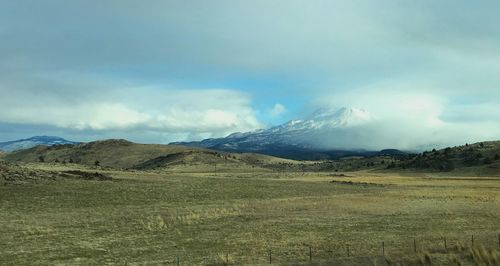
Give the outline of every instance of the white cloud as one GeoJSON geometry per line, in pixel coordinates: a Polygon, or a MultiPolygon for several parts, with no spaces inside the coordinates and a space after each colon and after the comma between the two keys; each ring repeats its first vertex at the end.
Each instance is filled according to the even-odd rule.
{"type": "Polygon", "coordinates": [[[145,4],[134,1],[110,1],[98,6],[90,1],[33,1],[28,9],[22,1],[12,1],[0,7],[0,123],[44,125],[79,131],[91,130],[107,136],[124,131],[135,136],[142,134],[149,140],[160,139],[220,136],[233,131],[245,131],[260,127],[250,103],[250,96],[239,91],[215,89],[205,90],[183,90],[169,84],[199,84],[205,88],[216,84],[230,89],[230,84],[241,84],[259,102],[274,97],[276,102],[290,102],[286,109],[278,103],[267,112],[269,120],[282,118],[311,99],[319,98],[323,104],[364,108],[381,120],[379,129],[373,128],[367,144],[375,144],[375,135],[387,146],[411,147],[426,142],[468,142],[481,138],[499,138],[500,82],[500,30],[499,1],[426,0],[420,1],[367,0],[353,1],[320,0],[252,1],[152,1],[145,4]],[[141,86],[145,84],[162,84],[163,89],[141,86]],[[265,87],[255,80],[270,84],[265,87]]]}
{"type": "Polygon", "coordinates": [[[461,105],[453,102],[453,98],[449,97],[448,92],[423,84],[416,84],[408,85],[383,83],[340,94],[326,95],[317,100],[316,105],[345,106],[360,107],[370,112],[375,118],[373,122],[354,129],[350,132],[345,132],[347,137],[343,139],[330,139],[329,142],[319,144],[334,147],[374,149],[392,148],[407,149],[425,149],[431,147],[443,147],[487,140],[494,140],[500,138],[500,126],[498,122],[498,103],[480,103],[461,105]]]}
{"type": "Polygon", "coordinates": [[[69,91],[60,94],[53,90],[40,90],[20,89],[12,91],[0,85],[0,94],[5,96],[0,99],[0,123],[25,124],[51,126],[70,130],[102,132],[117,131],[143,131],[185,136],[192,135],[215,137],[220,137],[236,131],[246,131],[259,128],[261,125],[254,115],[254,111],[250,106],[250,99],[247,94],[236,91],[219,89],[205,90],[197,90],[163,89],[150,87],[109,89],[102,91],[98,89],[90,89],[86,91],[74,92],[69,91]],[[79,98],[82,93],[87,96],[79,98]]]}
{"type": "Polygon", "coordinates": [[[285,106],[279,103],[277,103],[269,110],[269,114],[272,116],[278,116],[284,113],[286,110],[285,106]]]}

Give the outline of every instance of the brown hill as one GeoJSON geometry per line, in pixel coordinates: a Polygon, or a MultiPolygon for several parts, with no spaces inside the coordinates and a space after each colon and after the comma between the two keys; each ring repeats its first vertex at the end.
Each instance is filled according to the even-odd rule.
{"type": "Polygon", "coordinates": [[[158,169],[172,167],[202,165],[220,165],[233,166],[244,165],[263,166],[264,164],[285,162],[292,163],[293,161],[260,154],[235,154],[210,150],[201,148],[189,147],[174,145],[139,144],[123,140],[106,140],[74,145],[38,146],[30,149],[14,152],[9,154],[4,157],[5,160],[13,162],[45,162],[76,163],[86,165],[97,165],[120,169],[136,169],[145,170],[158,169]]]}

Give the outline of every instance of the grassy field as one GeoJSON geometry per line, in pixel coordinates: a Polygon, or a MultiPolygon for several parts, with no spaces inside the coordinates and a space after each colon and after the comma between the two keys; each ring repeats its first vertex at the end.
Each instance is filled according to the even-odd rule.
{"type": "MultiPolygon", "coordinates": [[[[386,265],[390,263],[418,264],[431,262],[435,265],[447,265],[460,260],[465,266],[477,262],[498,259],[500,224],[500,180],[496,177],[460,177],[406,173],[402,174],[378,172],[328,173],[278,173],[251,169],[247,172],[192,173],[123,171],[111,170],[103,172],[113,177],[113,181],[95,181],[71,179],[39,180],[21,184],[6,184],[0,187],[0,265],[38,264],[146,264],[150,265],[165,264],[176,265],[178,257],[181,265],[214,265],[233,264],[262,265],[269,264],[269,249],[273,264],[308,264],[311,256],[313,264],[366,265],[386,265]]],[[[61,171],[77,167],[69,165],[30,164],[30,168],[61,171]]]]}

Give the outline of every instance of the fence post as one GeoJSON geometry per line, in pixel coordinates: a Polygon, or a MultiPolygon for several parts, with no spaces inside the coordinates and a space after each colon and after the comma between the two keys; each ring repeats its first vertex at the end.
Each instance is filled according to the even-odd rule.
{"type": "Polygon", "coordinates": [[[414,238],[413,244],[414,248],[414,251],[416,254],[417,250],[416,243],[416,239],[414,238]]]}
{"type": "Polygon", "coordinates": [[[500,234],[497,235],[498,241],[498,245],[500,249],[500,234]]]}
{"type": "Polygon", "coordinates": [[[382,254],[385,255],[385,244],[383,240],[382,245],[382,254]]]}
{"type": "Polygon", "coordinates": [[[181,265],[180,264],[180,259],[178,255],[177,257],[177,266],[181,265]]]}
{"type": "Polygon", "coordinates": [[[474,245],[474,235],[472,235],[471,238],[471,247],[475,246],[474,245]]]}
{"type": "Polygon", "coordinates": [[[226,253],[226,264],[229,265],[229,255],[230,254],[226,253]]]}
{"type": "Polygon", "coordinates": [[[350,255],[349,244],[347,244],[347,257],[351,256],[350,255]]]}
{"type": "Polygon", "coordinates": [[[444,243],[444,247],[446,251],[447,249],[447,244],[446,237],[443,237],[444,243]]]}
{"type": "Polygon", "coordinates": [[[312,246],[309,246],[309,260],[311,263],[312,259],[312,246]]]}
{"type": "Polygon", "coordinates": [[[269,255],[269,264],[272,264],[272,253],[271,249],[268,251],[269,255]]]}

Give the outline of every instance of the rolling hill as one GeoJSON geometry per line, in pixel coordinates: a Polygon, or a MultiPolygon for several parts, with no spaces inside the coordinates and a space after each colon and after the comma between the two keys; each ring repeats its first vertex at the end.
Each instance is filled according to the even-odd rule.
{"type": "Polygon", "coordinates": [[[148,170],[179,166],[208,165],[211,167],[216,164],[237,166],[246,165],[256,166],[276,162],[294,163],[293,161],[260,154],[235,154],[210,150],[201,148],[172,145],[140,144],[135,143],[124,140],[104,140],[80,144],[71,145],[39,146],[28,149],[18,151],[7,154],[4,159],[11,162],[44,162],[75,163],[92,166],[96,165],[118,169],[133,169],[148,170]]]}
{"type": "Polygon", "coordinates": [[[450,147],[444,149],[428,151],[422,153],[409,156],[397,163],[390,165],[389,168],[416,169],[431,171],[451,172],[452,171],[471,171],[480,174],[500,174],[500,141],[489,141],[487,142],[481,142],[473,144],[467,144],[462,146],[450,147]]]}

